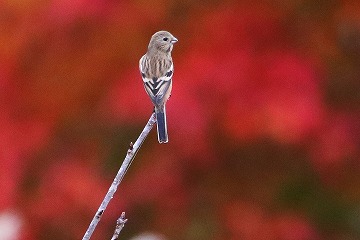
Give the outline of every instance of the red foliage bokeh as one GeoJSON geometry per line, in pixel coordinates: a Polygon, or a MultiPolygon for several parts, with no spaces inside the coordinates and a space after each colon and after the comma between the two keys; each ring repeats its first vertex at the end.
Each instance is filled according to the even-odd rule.
{"type": "Polygon", "coordinates": [[[199,1],[70,1],[22,2],[0,2],[0,217],[11,211],[21,217],[21,228],[17,234],[24,239],[80,239],[119,168],[130,141],[134,141],[150,116],[153,107],[144,90],[138,70],[138,60],[145,52],[150,37],[156,30],[170,30],[179,40],[173,51],[175,66],[172,95],[167,108],[170,143],[158,145],[154,129],[142,147],[95,233],[94,239],[110,239],[117,217],[125,210],[129,221],[121,234],[125,239],[142,232],[157,232],[171,239],[281,239],[285,240],[318,239],[359,239],[358,221],[360,150],[360,83],[360,10],[356,1],[294,1],[290,2],[268,1],[214,1],[206,3],[199,1]]]}

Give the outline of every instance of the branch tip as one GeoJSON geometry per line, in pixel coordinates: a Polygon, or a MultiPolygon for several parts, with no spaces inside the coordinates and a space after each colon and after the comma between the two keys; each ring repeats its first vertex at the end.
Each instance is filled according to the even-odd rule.
{"type": "Polygon", "coordinates": [[[125,212],[122,212],[121,216],[117,219],[117,222],[114,233],[111,240],[117,240],[121,231],[123,228],[128,219],[125,219],[125,212]]]}
{"type": "Polygon", "coordinates": [[[125,219],[125,212],[122,212],[121,216],[119,217],[117,221],[117,225],[125,224],[126,223],[128,219],[125,219]]]}

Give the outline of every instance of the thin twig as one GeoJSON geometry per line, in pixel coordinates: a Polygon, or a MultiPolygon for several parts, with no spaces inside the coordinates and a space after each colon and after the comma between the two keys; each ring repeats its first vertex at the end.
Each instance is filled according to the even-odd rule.
{"type": "Polygon", "coordinates": [[[118,220],[117,221],[116,227],[113,235],[111,239],[112,240],[118,240],[119,235],[122,229],[127,221],[127,219],[125,219],[125,212],[122,212],[122,213],[118,220]]]}
{"type": "Polygon", "coordinates": [[[149,133],[156,121],[155,113],[153,113],[150,118],[140,135],[134,144],[130,143],[130,146],[127,152],[127,154],[119,170],[110,187],[101,204],[91,222],[85,234],[81,240],[89,240],[91,237],[105,210],[117,189],[118,185],[120,184],[137,153],[139,149],[149,133]]]}

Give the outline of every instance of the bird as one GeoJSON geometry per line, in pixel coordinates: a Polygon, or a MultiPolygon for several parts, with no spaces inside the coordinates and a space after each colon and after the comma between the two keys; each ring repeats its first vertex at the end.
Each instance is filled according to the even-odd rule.
{"type": "Polygon", "coordinates": [[[139,63],[139,67],[145,90],[154,105],[154,110],[157,123],[157,134],[159,143],[167,143],[168,139],[166,115],[166,110],[165,105],[171,94],[172,86],[172,79],[174,71],[174,66],[171,55],[174,44],[179,40],[167,31],[158,31],[151,37],[146,54],[141,57],[139,63]]]}

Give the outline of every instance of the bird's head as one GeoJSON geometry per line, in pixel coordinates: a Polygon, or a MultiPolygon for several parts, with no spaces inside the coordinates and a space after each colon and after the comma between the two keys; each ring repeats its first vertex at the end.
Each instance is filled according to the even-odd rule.
{"type": "Polygon", "coordinates": [[[151,50],[155,50],[160,51],[165,53],[169,53],[171,52],[173,48],[173,44],[177,42],[178,40],[170,33],[166,31],[158,31],[152,36],[148,47],[150,51],[151,50]]]}

